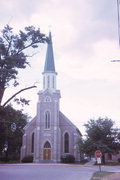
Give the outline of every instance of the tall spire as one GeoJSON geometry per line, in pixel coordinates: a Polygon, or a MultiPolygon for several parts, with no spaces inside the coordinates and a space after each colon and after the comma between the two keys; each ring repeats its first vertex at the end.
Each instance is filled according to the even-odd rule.
{"type": "Polygon", "coordinates": [[[51,32],[49,32],[49,41],[47,47],[46,60],[45,58],[44,72],[42,73],[43,75],[43,88],[44,90],[48,89],[52,91],[55,91],[56,89],[56,77],[57,73],[55,71],[54,57],[53,50],[52,41],[51,32]]]}
{"type": "Polygon", "coordinates": [[[45,63],[44,69],[44,73],[51,72],[55,73],[55,68],[54,59],[53,50],[52,41],[51,32],[49,32],[49,40],[47,48],[46,58],[45,63]]]}

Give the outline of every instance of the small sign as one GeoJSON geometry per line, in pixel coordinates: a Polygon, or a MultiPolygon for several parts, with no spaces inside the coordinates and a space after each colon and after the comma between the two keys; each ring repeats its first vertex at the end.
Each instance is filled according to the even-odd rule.
{"type": "Polygon", "coordinates": [[[101,158],[97,158],[97,164],[101,164],[101,158]]]}
{"type": "Polygon", "coordinates": [[[96,150],[95,153],[95,157],[97,158],[101,158],[102,156],[102,152],[100,150],[96,150]]]}
{"type": "Polygon", "coordinates": [[[101,162],[102,152],[100,150],[96,150],[95,152],[95,156],[97,160],[97,164],[99,165],[99,170],[101,173],[101,162]]]}

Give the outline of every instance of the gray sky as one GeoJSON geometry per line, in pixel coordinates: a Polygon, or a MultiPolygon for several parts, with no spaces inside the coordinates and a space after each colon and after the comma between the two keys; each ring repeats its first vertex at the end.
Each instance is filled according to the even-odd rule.
{"type": "MultiPolygon", "coordinates": [[[[120,63],[111,63],[110,61],[114,59],[120,59],[120,49],[118,45],[117,13],[116,0],[65,0],[1,0],[0,3],[1,10],[0,11],[0,26],[1,28],[7,24],[13,27],[16,33],[20,29],[22,29],[26,26],[33,25],[36,27],[40,27],[41,32],[48,33],[50,25],[52,30],[54,52],[56,71],[58,72],[57,83],[57,88],[61,90],[61,94],[60,109],[74,124],[78,126],[81,131],[84,132],[83,124],[92,118],[105,117],[111,118],[119,127],[120,113],[120,63]]],[[[33,85],[36,81],[38,88],[22,93],[21,95],[31,100],[30,106],[25,108],[25,112],[29,113],[33,117],[36,113],[37,93],[42,87],[42,74],[46,52],[46,45],[41,44],[38,50],[34,51],[38,53],[30,59],[31,65],[31,69],[29,66],[26,70],[20,71],[19,78],[21,83],[18,89],[10,88],[6,91],[5,97],[8,97],[19,89],[22,88],[33,85]]]]}

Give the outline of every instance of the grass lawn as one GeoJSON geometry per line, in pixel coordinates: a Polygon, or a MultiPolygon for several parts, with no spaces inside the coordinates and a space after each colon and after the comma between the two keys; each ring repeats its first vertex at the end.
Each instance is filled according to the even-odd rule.
{"type": "Polygon", "coordinates": [[[83,165],[89,161],[87,160],[82,160],[79,162],[75,164],[78,164],[83,165]]]}
{"type": "MultiPolygon", "coordinates": [[[[116,161],[106,161],[105,164],[100,164],[102,165],[113,166],[120,165],[120,162],[116,161]]],[[[97,165],[97,162],[95,162],[95,165],[97,165]]]]}
{"type": "Polygon", "coordinates": [[[96,172],[95,172],[92,177],[91,180],[101,180],[101,178],[102,178],[109,175],[114,174],[114,172],[108,172],[104,171],[98,172],[100,171],[96,172]]]}
{"type": "Polygon", "coordinates": [[[116,161],[106,161],[105,165],[113,166],[120,165],[120,162],[116,161]]]}

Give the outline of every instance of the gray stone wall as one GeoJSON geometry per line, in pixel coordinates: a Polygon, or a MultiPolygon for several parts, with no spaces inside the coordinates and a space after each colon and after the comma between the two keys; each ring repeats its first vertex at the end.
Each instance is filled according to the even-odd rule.
{"type": "Polygon", "coordinates": [[[79,160],[79,155],[76,149],[76,142],[79,137],[80,139],[80,136],[76,130],[76,126],[62,113],[59,110],[59,104],[60,92],[58,91],[54,92],[54,93],[47,90],[45,91],[40,91],[39,94],[39,101],[37,105],[37,116],[30,122],[26,125],[25,129],[25,133],[23,137],[23,142],[21,150],[21,158],[32,153],[31,151],[32,135],[33,131],[35,133],[34,146],[34,162],[38,163],[43,161],[43,151],[45,142],[47,141],[50,143],[52,151],[51,157],[51,161],[56,162],[60,162],[60,158],[61,156],[64,152],[64,134],[67,132],[69,135],[69,153],[75,156],[76,160],[79,160]],[[45,129],[45,112],[48,110],[50,113],[50,129],[45,129]],[[48,100],[45,98],[49,96],[48,100]]]}

